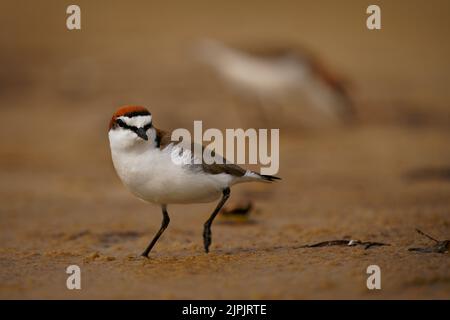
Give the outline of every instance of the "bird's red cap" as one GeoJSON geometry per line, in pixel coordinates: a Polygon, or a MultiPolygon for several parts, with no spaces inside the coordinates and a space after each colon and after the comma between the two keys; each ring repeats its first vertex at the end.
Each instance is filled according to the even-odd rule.
{"type": "Polygon", "coordinates": [[[123,106],[117,109],[117,110],[113,115],[111,120],[109,124],[109,130],[112,128],[117,118],[123,116],[128,116],[130,117],[140,115],[151,115],[151,113],[144,107],[142,106],[128,105],[127,106],[123,106]]]}

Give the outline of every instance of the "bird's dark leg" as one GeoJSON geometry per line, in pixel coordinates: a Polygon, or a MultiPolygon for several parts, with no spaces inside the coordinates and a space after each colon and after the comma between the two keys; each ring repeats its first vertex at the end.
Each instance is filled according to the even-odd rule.
{"type": "Polygon", "coordinates": [[[208,253],[209,251],[209,247],[211,243],[211,225],[214,219],[229,197],[230,195],[230,188],[227,188],[223,190],[223,195],[220,201],[211,215],[209,219],[205,222],[204,227],[203,237],[204,243],[205,252],[208,253]]]}
{"type": "Polygon", "coordinates": [[[163,218],[161,226],[158,232],[145,250],[141,255],[148,258],[148,255],[162,234],[169,224],[170,220],[167,210],[167,206],[162,204],[162,208],[163,218]]]}

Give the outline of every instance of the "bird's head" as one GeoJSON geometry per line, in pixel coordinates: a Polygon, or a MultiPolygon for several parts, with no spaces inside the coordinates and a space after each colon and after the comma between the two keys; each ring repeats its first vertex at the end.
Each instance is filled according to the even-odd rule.
{"type": "Polygon", "coordinates": [[[149,130],[153,129],[151,113],[144,107],[140,106],[122,106],[113,115],[110,121],[109,128],[109,133],[110,139],[118,140],[127,145],[145,142],[149,140],[149,130]]]}

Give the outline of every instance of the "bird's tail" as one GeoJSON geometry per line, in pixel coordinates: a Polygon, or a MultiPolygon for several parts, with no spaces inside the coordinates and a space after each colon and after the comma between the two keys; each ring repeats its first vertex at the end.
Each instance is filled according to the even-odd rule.
{"type": "Polygon", "coordinates": [[[283,180],[281,178],[276,176],[270,175],[263,175],[259,174],[260,177],[265,181],[271,182],[279,180],[283,180]]]}
{"type": "Polygon", "coordinates": [[[248,170],[245,174],[244,176],[245,180],[250,181],[272,182],[279,180],[281,180],[281,178],[276,176],[270,175],[263,175],[253,171],[248,170]]]}

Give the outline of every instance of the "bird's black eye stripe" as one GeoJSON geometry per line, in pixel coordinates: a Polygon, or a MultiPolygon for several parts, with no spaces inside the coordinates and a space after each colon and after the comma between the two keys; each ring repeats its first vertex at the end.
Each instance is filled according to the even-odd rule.
{"type": "Polygon", "coordinates": [[[151,121],[150,123],[146,125],[143,127],[145,131],[149,130],[152,126],[152,125],[151,121]]]}
{"type": "Polygon", "coordinates": [[[130,126],[126,124],[123,120],[119,119],[117,119],[116,122],[120,127],[127,129],[133,130],[133,131],[137,129],[136,127],[130,126]]]}
{"type": "MultiPolygon", "coordinates": [[[[127,124],[122,120],[121,119],[117,119],[116,122],[119,126],[125,129],[128,129],[134,131],[132,132],[137,132],[138,128],[134,126],[131,126],[127,124]]],[[[148,130],[152,127],[152,123],[150,123],[146,125],[142,128],[146,131],[148,130]]]]}

